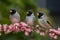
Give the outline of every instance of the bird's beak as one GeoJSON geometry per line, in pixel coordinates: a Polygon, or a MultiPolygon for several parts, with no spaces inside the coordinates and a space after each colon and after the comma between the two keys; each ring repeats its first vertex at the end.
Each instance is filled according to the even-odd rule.
{"type": "Polygon", "coordinates": [[[39,15],[37,12],[37,17],[39,15]]]}
{"type": "Polygon", "coordinates": [[[25,13],[30,14],[28,12],[25,13]]]}
{"type": "Polygon", "coordinates": [[[12,12],[12,10],[9,11],[12,12]]]}

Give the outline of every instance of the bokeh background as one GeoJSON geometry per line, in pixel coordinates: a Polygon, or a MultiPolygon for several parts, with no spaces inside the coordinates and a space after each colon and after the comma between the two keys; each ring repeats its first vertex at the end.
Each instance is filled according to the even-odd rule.
{"type": "MultiPolygon", "coordinates": [[[[59,22],[60,18],[59,17],[60,17],[60,5],[59,4],[60,4],[60,0],[0,0],[0,24],[11,24],[10,20],[9,20],[9,11],[11,8],[15,8],[19,13],[21,15],[21,21],[25,21],[26,12],[27,10],[33,10],[36,17],[36,14],[37,12],[42,11],[45,12],[46,15],[47,15],[51,24],[55,26],[53,28],[56,28],[59,27],[60,23],[59,23],[60,21],[59,22]]],[[[43,36],[40,36],[40,35],[34,32],[34,33],[32,33],[32,36],[27,37],[27,36],[24,35],[24,33],[17,33],[17,34],[10,33],[11,34],[5,35],[3,34],[2,36],[0,36],[0,40],[50,40],[50,38],[48,37],[48,35],[47,35],[43,37],[43,36]]],[[[36,21],[35,23],[37,24],[37,20],[36,21]]],[[[37,18],[36,19],[37,19],[37,18]]],[[[52,40],[53,40],[53,39],[52,40]]]]}

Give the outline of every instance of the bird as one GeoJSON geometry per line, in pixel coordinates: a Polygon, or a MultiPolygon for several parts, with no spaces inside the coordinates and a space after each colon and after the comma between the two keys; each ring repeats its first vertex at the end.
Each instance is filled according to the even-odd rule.
{"type": "Polygon", "coordinates": [[[10,13],[9,17],[11,22],[13,23],[11,24],[18,23],[20,22],[20,16],[18,12],[17,13],[16,9],[10,9],[10,13]]]}
{"type": "Polygon", "coordinates": [[[39,25],[44,28],[48,28],[46,29],[51,28],[52,28],[53,24],[52,26],[51,23],[47,20],[47,16],[43,13],[45,12],[39,12],[37,13],[38,21],[39,25]]]}
{"type": "Polygon", "coordinates": [[[31,10],[29,10],[25,13],[27,13],[26,16],[26,22],[29,26],[33,26],[34,25],[35,15],[34,17],[34,12],[31,10]]]}

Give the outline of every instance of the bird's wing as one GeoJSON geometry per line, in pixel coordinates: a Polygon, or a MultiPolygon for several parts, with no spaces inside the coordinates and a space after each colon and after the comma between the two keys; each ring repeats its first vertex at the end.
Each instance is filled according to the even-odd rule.
{"type": "Polygon", "coordinates": [[[45,15],[46,19],[48,24],[53,27],[53,26],[50,21],[49,19],[50,18],[45,15]]]}

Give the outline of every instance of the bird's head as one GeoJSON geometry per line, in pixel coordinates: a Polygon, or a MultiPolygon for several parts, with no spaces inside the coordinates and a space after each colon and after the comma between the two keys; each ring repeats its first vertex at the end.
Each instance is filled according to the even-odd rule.
{"type": "Polygon", "coordinates": [[[38,19],[39,18],[44,15],[43,12],[38,12],[37,15],[38,19]]]}
{"type": "Polygon", "coordinates": [[[33,14],[32,10],[29,10],[25,13],[27,13],[27,16],[31,16],[32,12],[33,14]]]}
{"type": "Polygon", "coordinates": [[[16,10],[14,9],[10,9],[10,14],[12,15],[16,13],[16,10]]]}

